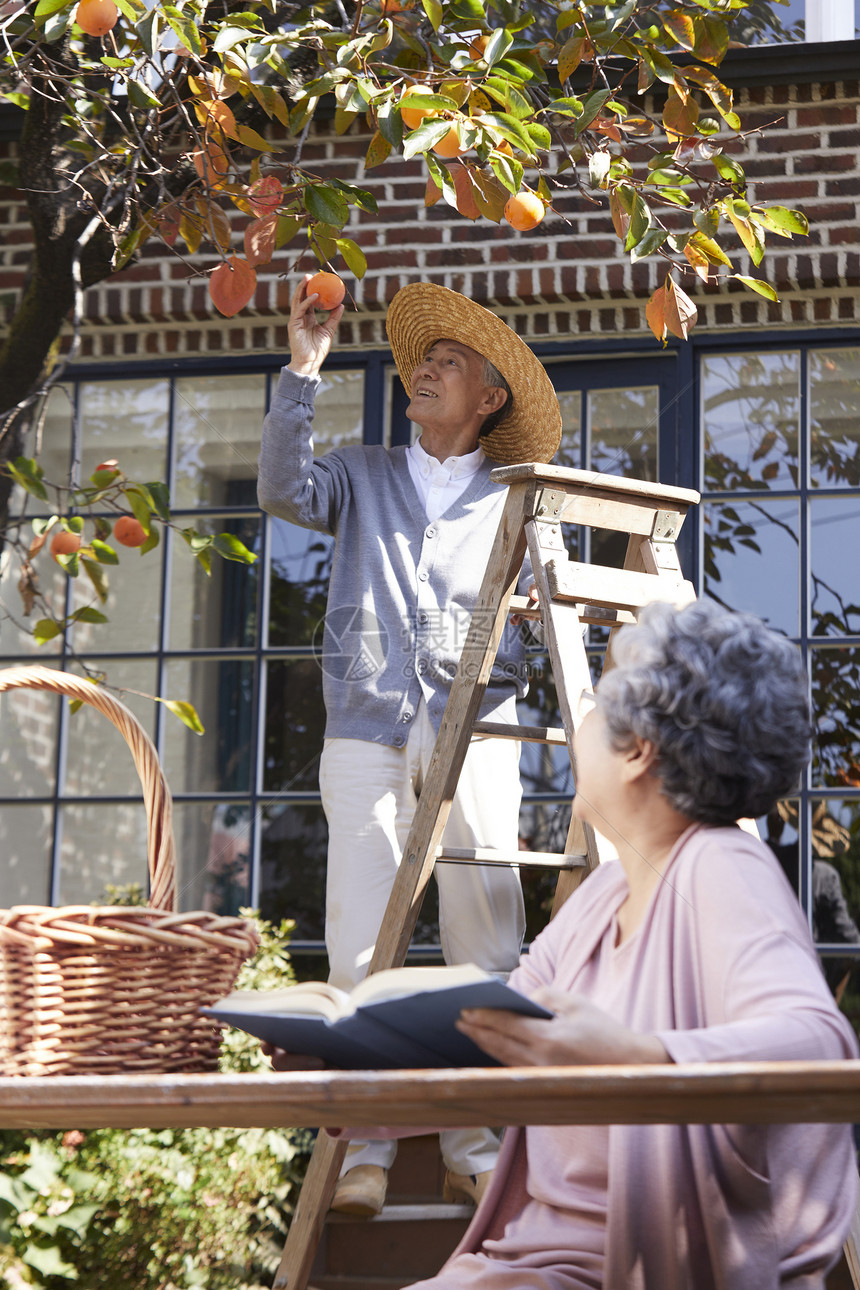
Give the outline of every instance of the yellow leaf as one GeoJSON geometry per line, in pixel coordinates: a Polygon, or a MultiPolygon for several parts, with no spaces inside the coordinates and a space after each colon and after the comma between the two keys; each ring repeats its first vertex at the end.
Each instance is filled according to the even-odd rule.
{"type": "Polygon", "coordinates": [[[693,302],[671,277],[667,276],[665,287],[665,295],[664,318],[666,328],[674,335],[681,339],[686,340],[690,332],[696,324],[698,316],[697,310],[693,302]]]}
{"type": "Polygon", "coordinates": [[[674,85],[669,91],[662,119],[669,140],[687,137],[695,133],[699,117],[699,108],[695,101],[689,97],[683,102],[674,85]]]}
{"type": "Polygon", "coordinates": [[[710,262],[707,256],[690,241],[685,246],[683,252],[688,261],[696,273],[703,281],[707,282],[709,276],[710,262]]]}
{"type": "Polygon", "coordinates": [[[564,82],[576,69],[582,60],[585,51],[586,37],[576,37],[567,41],[559,52],[558,59],[558,71],[559,81],[564,82]]]}
{"type": "Polygon", "coordinates": [[[365,159],[365,168],[369,169],[383,163],[391,153],[391,146],[378,130],[373,136],[368,147],[365,159]]]}
{"type": "Polygon", "coordinates": [[[665,287],[660,287],[651,296],[646,306],[646,320],[655,337],[665,345],[666,341],[665,302],[665,287]]]}
{"type": "Polygon", "coordinates": [[[261,152],[267,152],[271,150],[273,145],[265,139],[257,132],[249,127],[242,125],[236,125],[235,130],[235,138],[246,147],[249,147],[261,152]]]}
{"type": "Polygon", "coordinates": [[[190,254],[194,254],[198,250],[202,240],[203,232],[199,219],[193,216],[187,211],[183,211],[179,221],[179,234],[186,246],[190,254]]]}

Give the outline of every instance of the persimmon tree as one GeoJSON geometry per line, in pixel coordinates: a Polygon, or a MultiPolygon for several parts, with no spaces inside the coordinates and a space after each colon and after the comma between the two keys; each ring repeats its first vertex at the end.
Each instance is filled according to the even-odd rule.
{"type": "MultiPolygon", "coordinates": [[[[258,269],[284,248],[294,264],[310,250],[323,270],[365,274],[365,257],[349,231],[356,212],[377,213],[375,195],[350,179],[318,174],[302,153],[313,118],[326,114],[338,133],[365,131],[367,171],[401,158],[423,157],[427,173],[426,203],[445,201],[464,218],[533,229],[550,208],[564,217],[571,195],[601,207],[631,260],[657,257],[666,264],[662,284],[647,303],[646,317],[658,340],[689,335],[697,313],[683,282],[731,277],[768,298],[776,297],[767,281],[737,272],[738,240],[756,266],[762,261],[766,234],[788,237],[807,231],[802,213],[749,201],[746,175],[731,146],[745,130],[718,70],[735,32],[771,20],[762,0],[689,0],[578,6],[564,0],[339,0],[307,4],[269,0],[2,0],[0,94],[22,111],[20,159],[14,181],[26,194],[33,233],[33,268],[0,351],[0,384],[6,409],[0,418],[0,534],[8,534],[9,489],[38,475],[37,463],[22,454],[28,430],[57,371],[60,336],[71,325],[63,362],[74,356],[85,289],[129,264],[149,239],[160,238],[181,255],[212,257],[206,269],[213,306],[230,317],[252,302],[258,269]]],[[[113,479],[149,535],[170,510],[151,483],[135,494],[113,479]]],[[[93,480],[70,501],[97,500],[106,480],[93,480]]],[[[102,549],[90,542],[89,561],[99,565],[102,549]]]]}

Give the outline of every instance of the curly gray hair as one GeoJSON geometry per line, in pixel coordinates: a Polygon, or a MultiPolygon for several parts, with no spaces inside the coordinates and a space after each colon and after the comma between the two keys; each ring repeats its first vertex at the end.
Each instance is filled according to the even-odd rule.
{"type": "Polygon", "coordinates": [[[702,600],[678,610],[662,603],[647,606],[635,627],[622,628],[613,644],[614,667],[601,678],[597,692],[613,748],[624,751],[636,737],[652,741],[657,751],[656,772],[663,792],[675,808],[692,819],[712,826],[764,815],[779,797],[795,789],[810,755],[811,732],[807,676],[799,648],[751,614],[729,612],[712,600],[702,600]]]}

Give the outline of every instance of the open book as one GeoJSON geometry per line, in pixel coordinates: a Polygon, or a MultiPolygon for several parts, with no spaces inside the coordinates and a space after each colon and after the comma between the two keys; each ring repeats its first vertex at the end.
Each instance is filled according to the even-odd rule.
{"type": "Polygon", "coordinates": [[[466,965],[451,967],[414,967],[383,970],[363,980],[348,994],[322,982],[309,982],[274,991],[236,991],[201,1012],[220,1021],[237,1027],[291,1053],[318,1056],[334,1067],[352,1069],[494,1066],[499,1064],[454,1027],[462,1009],[475,1007],[504,1009],[535,1017],[549,1018],[552,1014],[480,968],[466,965]]]}

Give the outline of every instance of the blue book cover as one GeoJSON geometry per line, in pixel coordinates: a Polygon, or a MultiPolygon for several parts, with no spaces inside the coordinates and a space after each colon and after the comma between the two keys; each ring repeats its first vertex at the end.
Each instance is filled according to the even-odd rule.
{"type": "Polygon", "coordinates": [[[329,1066],[344,1069],[392,1069],[499,1065],[456,1028],[455,1022],[464,1008],[496,1008],[547,1019],[553,1014],[505,984],[503,980],[472,965],[454,967],[422,967],[385,970],[365,979],[348,994],[321,982],[309,982],[275,991],[238,991],[200,1011],[218,1021],[238,1027],[287,1052],[321,1057],[329,1066]]]}

